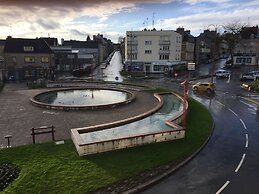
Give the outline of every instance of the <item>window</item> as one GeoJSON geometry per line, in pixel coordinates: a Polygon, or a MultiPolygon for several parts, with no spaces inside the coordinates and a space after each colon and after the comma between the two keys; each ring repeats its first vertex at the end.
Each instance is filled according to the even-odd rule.
{"type": "Polygon", "coordinates": [[[145,41],[145,45],[151,45],[152,43],[152,41],[145,41]]]}
{"type": "Polygon", "coordinates": [[[160,60],[169,60],[169,55],[167,54],[161,54],[159,57],[160,60]]]}
{"type": "Polygon", "coordinates": [[[136,60],[137,58],[137,54],[133,54],[132,57],[132,59],[136,60]]]}
{"type": "Polygon", "coordinates": [[[242,59],[243,58],[236,58],[236,63],[241,63],[242,59]]]}
{"type": "Polygon", "coordinates": [[[169,45],[162,45],[164,46],[160,46],[160,50],[169,50],[169,45]]]}
{"type": "Polygon", "coordinates": [[[154,65],[153,70],[155,71],[159,71],[159,65],[154,65]]]}
{"type": "Polygon", "coordinates": [[[25,56],[24,59],[25,63],[34,63],[35,61],[35,57],[27,56],[25,56]]]}
{"type": "Polygon", "coordinates": [[[247,58],[246,61],[246,63],[251,63],[252,59],[251,61],[251,58],[247,58]]]}
{"type": "Polygon", "coordinates": [[[43,56],[42,58],[41,56],[41,62],[44,63],[48,63],[49,62],[49,58],[47,56],[43,56]]]}
{"type": "Polygon", "coordinates": [[[153,52],[150,50],[145,50],[145,54],[151,54],[153,52]]]}
{"type": "Polygon", "coordinates": [[[27,52],[34,51],[34,47],[32,46],[24,46],[24,51],[27,52]]]}
{"type": "Polygon", "coordinates": [[[136,60],[137,58],[137,54],[131,54],[133,55],[128,54],[128,60],[136,60]]]}

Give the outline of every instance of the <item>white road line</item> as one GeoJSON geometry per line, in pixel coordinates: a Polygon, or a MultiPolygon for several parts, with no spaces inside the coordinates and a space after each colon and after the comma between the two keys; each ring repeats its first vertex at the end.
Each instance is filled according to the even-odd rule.
{"type": "Polygon", "coordinates": [[[244,153],[240,162],[235,171],[236,172],[238,172],[245,158],[246,154],[244,153]]]}
{"type": "Polygon", "coordinates": [[[240,102],[252,108],[256,108],[254,106],[244,101],[240,100],[240,102]]]}
{"type": "Polygon", "coordinates": [[[237,113],[235,113],[232,109],[228,108],[230,112],[231,111],[235,116],[238,116],[237,113]]]}
{"type": "Polygon", "coordinates": [[[249,140],[248,138],[248,134],[246,134],[246,144],[245,146],[247,149],[249,140]]]}
{"type": "Polygon", "coordinates": [[[244,129],[248,129],[247,128],[245,124],[241,118],[240,120],[244,127],[244,129]]]}
{"type": "Polygon", "coordinates": [[[227,187],[230,182],[231,181],[226,181],[226,183],[214,194],[219,194],[227,187]]]}
{"type": "Polygon", "coordinates": [[[217,99],[216,102],[217,102],[223,106],[224,108],[225,106],[225,105],[219,101],[217,99]]]}

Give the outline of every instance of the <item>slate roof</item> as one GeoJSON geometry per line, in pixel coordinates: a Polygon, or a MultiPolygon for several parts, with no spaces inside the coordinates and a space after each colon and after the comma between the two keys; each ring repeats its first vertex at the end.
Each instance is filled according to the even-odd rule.
{"type": "Polygon", "coordinates": [[[5,45],[5,41],[7,40],[4,40],[0,39],[0,47],[1,45],[4,46],[5,45]]]}
{"type": "Polygon", "coordinates": [[[5,44],[4,52],[7,53],[34,53],[32,54],[41,53],[48,53],[48,54],[52,53],[52,51],[46,42],[42,39],[31,39],[13,38],[7,38],[5,44]],[[35,49],[32,51],[24,51],[24,47],[27,47],[25,46],[32,47],[35,49]]]}
{"type": "Polygon", "coordinates": [[[56,38],[45,37],[41,37],[39,38],[45,40],[48,44],[50,46],[57,46],[58,44],[58,39],[56,38]]]}
{"type": "Polygon", "coordinates": [[[71,40],[69,41],[64,41],[63,46],[71,46],[73,48],[98,48],[98,42],[96,41],[79,41],[71,40]]]}

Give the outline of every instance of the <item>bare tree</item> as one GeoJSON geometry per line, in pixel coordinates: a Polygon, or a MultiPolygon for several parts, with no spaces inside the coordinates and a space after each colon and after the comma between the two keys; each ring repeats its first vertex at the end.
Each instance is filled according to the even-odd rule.
{"type": "Polygon", "coordinates": [[[242,28],[246,26],[247,25],[242,24],[238,22],[234,22],[225,26],[225,33],[221,36],[223,36],[223,40],[225,40],[226,44],[227,44],[229,53],[231,57],[231,66],[233,66],[233,58],[234,50],[238,42],[240,41],[242,28]]]}

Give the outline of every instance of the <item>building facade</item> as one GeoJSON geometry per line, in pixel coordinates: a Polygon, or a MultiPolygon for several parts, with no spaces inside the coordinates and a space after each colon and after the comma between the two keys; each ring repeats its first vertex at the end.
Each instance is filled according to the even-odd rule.
{"type": "Polygon", "coordinates": [[[188,62],[190,63],[195,62],[195,54],[194,56],[195,50],[195,37],[190,34],[190,30],[186,30],[183,28],[177,28],[176,32],[182,35],[182,39],[181,56],[181,60],[184,61],[188,62]]]}
{"type": "Polygon", "coordinates": [[[171,68],[175,65],[181,63],[181,54],[182,36],[178,33],[172,30],[165,31],[147,30],[142,31],[127,31],[125,41],[125,64],[126,70],[131,71],[139,71],[149,73],[163,73],[171,68]]]}
{"type": "Polygon", "coordinates": [[[216,31],[204,30],[204,32],[199,35],[196,39],[196,46],[195,50],[196,62],[198,64],[210,63],[213,59],[218,57],[220,56],[212,56],[218,51],[216,51],[214,45],[215,45],[215,41],[217,36],[217,32],[216,31]]]}
{"type": "Polygon", "coordinates": [[[246,27],[242,28],[239,41],[236,45],[234,51],[233,60],[233,64],[236,65],[259,65],[258,60],[259,62],[259,31],[258,26],[254,26],[256,27],[246,27]]]}
{"type": "Polygon", "coordinates": [[[46,78],[51,79],[54,75],[54,56],[52,51],[47,43],[42,39],[25,39],[8,37],[6,40],[4,50],[4,62],[7,73],[8,79],[22,80],[27,79],[46,78]]]}

